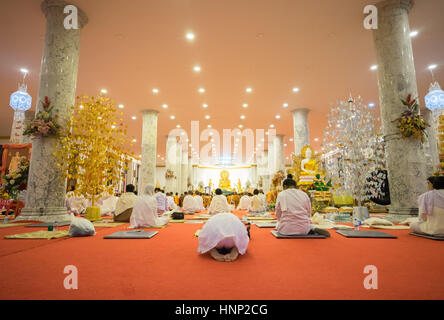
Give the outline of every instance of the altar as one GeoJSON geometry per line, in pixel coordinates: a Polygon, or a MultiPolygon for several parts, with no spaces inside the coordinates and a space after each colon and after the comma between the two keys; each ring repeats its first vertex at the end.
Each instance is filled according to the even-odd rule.
{"type": "Polygon", "coordinates": [[[212,191],[220,187],[222,189],[229,191],[234,191],[238,192],[257,187],[256,167],[255,165],[241,166],[233,166],[229,167],[221,166],[205,166],[195,165],[193,168],[193,173],[192,182],[194,186],[203,185],[205,188],[210,187],[212,191]]]}

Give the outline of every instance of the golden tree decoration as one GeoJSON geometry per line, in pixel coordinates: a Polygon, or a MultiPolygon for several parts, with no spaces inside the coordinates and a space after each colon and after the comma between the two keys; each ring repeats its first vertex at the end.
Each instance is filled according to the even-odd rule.
{"type": "Polygon", "coordinates": [[[58,140],[55,154],[58,160],[58,166],[62,168],[65,178],[76,180],[75,195],[82,195],[91,201],[93,215],[97,216],[99,210],[98,218],[100,219],[100,209],[94,207],[96,202],[103,193],[112,194],[124,170],[128,170],[127,165],[131,153],[128,147],[132,145],[127,136],[127,126],[123,124],[123,112],[118,112],[112,100],[100,94],[95,97],[81,96],[77,98],[77,102],[73,107],[67,127],[58,140]]]}

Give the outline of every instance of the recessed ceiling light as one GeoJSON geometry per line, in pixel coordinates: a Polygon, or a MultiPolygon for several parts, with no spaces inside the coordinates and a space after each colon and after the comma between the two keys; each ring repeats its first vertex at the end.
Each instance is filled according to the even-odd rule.
{"type": "Polygon", "coordinates": [[[318,138],[314,138],[314,141],[317,142],[320,140],[318,138]]]}
{"type": "Polygon", "coordinates": [[[120,104],[117,106],[121,109],[125,108],[124,107],[124,105],[122,104],[120,104]]]}
{"type": "MultiPolygon", "coordinates": [[[[284,147],[287,147],[287,144],[284,144],[284,147]]],[[[288,158],[287,157],[287,159],[288,159],[288,158]]]]}
{"type": "Polygon", "coordinates": [[[21,72],[25,74],[26,74],[30,71],[29,70],[25,68],[21,68],[20,71],[21,72]]]}
{"type": "Polygon", "coordinates": [[[181,128],[181,126],[179,125],[177,125],[176,128],[181,128]]]}
{"type": "Polygon", "coordinates": [[[165,109],[169,108],[168,107],[168,105],[166,104],[164,104],[161,106],[165,109]]]}
{"type": "Polygon", "coordinates": [[[108,91],[105,89],[101,89],[101,93],[106,94],[108,91]]]}
{"type": "Polygon", "coordinates": [[[374,107],[375,105],[376,104],[372,102],[371,104],[370,102],[368,106],[370,107],[374,107]]]}
{"type": "Polygon", "coordinates": [[[280,119],[280,115],[276,115],[276,119],[280,119]]]}
{"type": "Polygon", "coordinates": [[[297,87],[295,87],[291,90],[294,92],[299,92],[300,89],[297,87]]]}
{"type": "Polygon", "coordinates": [[[210,115],[206,115],[205,118],[205,119],[209,120],[207,119],[210,119],[210,115]]]}
{"type": "Polygon", "coordinates": [[[203,108],[207,108],[208,106],[208,104],[203,104],[202,106],[203,108]]]}
{"type": "Polygon", "coordinates": [[[210,124],[206,127],[211,128],[212,128],[212,126],[210,124]]]}
{"type": "Polygon", "coordinates": [[[247,89],[246,87],[246,92],[250,93],[254,90],[250,87],[248,87],[247,89]]]}
{"type": "Polygon", "coordinates": [[[156,88],[153,88],[152,91],[155,95],[156,94],[160,91],[156,88]]]}
{"type": "Polygon", "coordinates": [[[293,142],[293,138],[290,138],[289,141],[292,142],[293,142]]]}
{"type": "Polygon", "coordinates": [[[204,93],[205,91],[205,89],[204,88],[200,88],[197,90],[201,93],[204,93]]]}
{"type": "Polygon", "coordinates": [[[138,141],[135,139],[133,139],[132,142],[134,142],[134,143],[138,141]]]}
{"type": "Polygon", "coordinates": [[[245,108],[249,107],[248,106],[248,104],[244,103],[242,106],[245,108]]]}
{"type": "Polygon", "coordinates": [[[419,33],[419,32],[415,30],[411,32],[410,33],[410,37],[416,37],[419,33]]]}
{"type": "Polygon", "coordinates": [[[175,117],[176,116],[172,115],[171,114],[170,119],[174,120],[172,119],[175,119],[175,117]]]}
{"type": "Polygon", "coordinates": [[[195,37],[194,33],[190,32],[189,32],[187,33],[186,34],[186,39],[190,40],[194,40],[195,38],[195,37]]]}
{"type": "Polygon", "coordinates": [[[237,127],[242,128],[243,128],[243,125],[241,124],[237,127]]]}
{"type": "Polygon", "coordinates": [[[372,65],[370,68],[370,70],[377,70],[378,68],[378,66],[376,65],[372,65]]]}
{"type": "Polygon", "coordinates": [[[245,119],[245,117],[246,116],[242,115],[241,114],[240,119],[244,120],[242,119],[245,119]]]}
{"type": "Polygon", "coordinates": [[[136,116],[132,116],[132,120],[136,120],[138,118],[136,116]]]}
{"type": "Polygon", "coordinates": [[[429,70],[433,70],[437,68],[437,65],[435,64],[433,64],[428,67],[429,70]]]}
{"type": "Polygon", "coordinates": [[[196,66],[193,67],[193,70],[196,72],[200,72],[201,71],[201,67],[196,65],[196,66]]]}
{"type": "Polygon", "coordinates": [[[284,103],[283,106],[285,108],[286,108],[290,105],[288,103],[284,103]]]}
{"type": "Polygon", "coordinates": [[[272,125],[271,123],[270,128],[274,128],[275,127],[273,123],[272,125]]]}

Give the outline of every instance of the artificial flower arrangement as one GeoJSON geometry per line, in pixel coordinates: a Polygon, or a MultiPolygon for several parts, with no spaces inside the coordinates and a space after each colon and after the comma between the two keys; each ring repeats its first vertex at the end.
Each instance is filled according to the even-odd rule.
{"type": "Polygon", "coordinates": [[[43,137],[54,136],[58,135],[60,131],[60,127],[56,120],[58,117],[57,113],[55,116],[52,115],[53,107],[48,97],[46,95],[43,103],[41,100],[42,107],[43,109],[38,112],[33,120],[28,123],[27,124],[23,134],[27,136],[39,137],[43,137]]]}
{"type": "Polygon", "coordinates": [[[3,177],[3,181],[1,189],[0,194],[3,194],[3,197],[11,198],[17,200],[18,196],[21,191],[26,189],[28,177],[29,169],[29,162],[26,156],[22,156],[15,171],[10,172],[3,177]]]}
{"type": "Polygon", "coordinates": [[[426,141],[424,137],[426,134],[425,130],[429,125],[423,118],[419,113],[419,104],[417,103],[417,99],[413,99],[410,93],[406,100],[401,99],[403,105],[408,108],[402,113],[401,117],[392,122],[397,122],[397,126],[400,130],[402,136],[406,138],[411,137],[419,138],[422,142],[426,141]]]}
{"type": "Polygon", "coordinates": [[[332,187],[331,180],[330,180],[327,182],[325,182],[321,177],[319,173],[318,175],[317,173],[316,178],[310,188],[310,190],[321,191],[330,191],[328,190],[332,187]]]}

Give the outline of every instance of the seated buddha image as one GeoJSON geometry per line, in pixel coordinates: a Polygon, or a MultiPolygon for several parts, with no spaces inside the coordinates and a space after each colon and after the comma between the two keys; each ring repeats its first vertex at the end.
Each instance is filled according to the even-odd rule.
{"type": "Polygon", "coordinates": [[[219,181],[219,188],[223,190],[226,190],[231,191],[231,183],[229,179],[228,180],[229,174],[229,172],[225,170],[222,170],[220,174],[221,179],[219,181]]]}
{"type": "Polygon", "coordinates": [[[301,171],[300,175],[309,176],[314,176],[318,173],[317,170],[318,170],[316,160],[312,158],[313,154],[313,150],[310,146],[306,145],[308,146],[303,147],[301,151],[301,156],[302,154],[303,159],[301,162],[301,171]]]}

